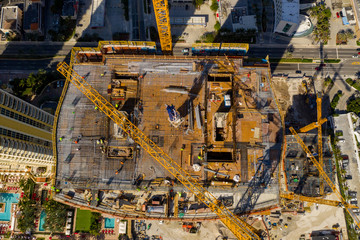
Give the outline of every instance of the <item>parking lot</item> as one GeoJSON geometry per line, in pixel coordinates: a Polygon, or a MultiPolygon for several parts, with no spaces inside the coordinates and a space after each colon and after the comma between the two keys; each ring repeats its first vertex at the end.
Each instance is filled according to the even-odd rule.
{"type": "MultiPolygon", "coordinates": [[[[349,201],[351,204],[358,205],[356,193],[360,191],[360,187],[359,183],[360,181],[358,161],[358,150],[354,141],[356,141],[354,136],[353,125],[353,119],[358,123],[359,121],[357,117],[353,116],[349,113],[340,115],[334,118],[335,128],[339,139],[338,144],[341,150],[342,158],[340,165],[346,171],[343,171],[343,175],[345,175],[346,182],[345,186],[349,187],[348,188],[348,195],[350,191],[349,201]]],[[[360,217],[360,212],[356,214],[360,217]]]]}

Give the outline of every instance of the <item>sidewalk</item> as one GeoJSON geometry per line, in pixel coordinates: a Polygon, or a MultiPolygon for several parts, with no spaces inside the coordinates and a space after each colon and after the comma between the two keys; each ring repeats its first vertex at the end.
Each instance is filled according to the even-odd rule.
{"type": "MultiPolygon", "coordinates": [[[[357,146],[357,142],[355,138],[354,127],[352,121],[352,113],[348,113],[347,116],[348,118],[350,131],[352,135],[354,148],[355,150],[356,159],[357,163],[357,166],[359,174],[360,174],[360,161],[359,154],[357,146]]],[[[358,118],[357,116],[356,118],[358,118]]]]}

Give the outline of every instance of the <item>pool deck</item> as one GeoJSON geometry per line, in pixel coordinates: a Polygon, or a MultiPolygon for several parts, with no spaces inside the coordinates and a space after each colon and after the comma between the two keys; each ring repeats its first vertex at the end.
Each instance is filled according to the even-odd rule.
{"type": "Polygon", "coordinates": [[[100,233],[104,236],[104,240],[105,239],[113,240],[118,239],[119,233],[119,226],[120,218],[115,218],[114,228],[105,228],[105,218],[113,218],[115,217],[108,215],[104,214],[102,215],[103,219],[102,224],[102,228],[100,233]],[[113,229],[113,233],[105,233],[107,231],[112,231],[113,229]],[[104,231],[104,234],[103,232],[104,231]]]}

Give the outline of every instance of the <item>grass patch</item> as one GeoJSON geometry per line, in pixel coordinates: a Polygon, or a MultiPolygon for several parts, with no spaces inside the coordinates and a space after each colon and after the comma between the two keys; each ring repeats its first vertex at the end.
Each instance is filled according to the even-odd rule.
{"type": "Polygon", "coordinates": [[[324,63],[338,63],[342,60],[338,59],[326,59],[325,58],[324,63]]]}
{"type": "Polygon", "coordinates": [[[284,63],[288,62],[305,63],[312,63],[313,60],[311,59],[294,58],[280,58],[282,59],[276,58],[271,58],[270,61],[272,63],[284,63]]]}
{"type": "Polygon", "coordinates": [[[351,78],[347,78],[345,81],[351,86],[358,90],[359,92],[360,90],[360,82],[356,80],[352,80],[351,78]]]}
{"type": "Polygon", "coordinates": [[[332,106],[330,107],[334,110],[336,109],[336,105],[337,106],[341,96],[343,96],[343,94],[339,92],[333,97],[333,98],[330,105],[332,106]]]}
{"type": "Polygon", "coordinates": [[[76,223],[75,230],[77,232],[88,232],[90,231],[91,221],[91,217],[92,215],[91,211],[87,210],[83,210],[77,209],[76,223]]]}

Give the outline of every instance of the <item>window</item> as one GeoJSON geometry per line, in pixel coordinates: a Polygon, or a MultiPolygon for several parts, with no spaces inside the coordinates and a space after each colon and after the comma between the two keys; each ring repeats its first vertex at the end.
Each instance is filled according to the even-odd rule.
{"type": "Polygon", "coordinates": [[[292,26],[293,25],[291,25],[287,23],[283,29],[282,31],[286,33],[287,32],[289,31],[292,26]]]}

